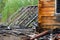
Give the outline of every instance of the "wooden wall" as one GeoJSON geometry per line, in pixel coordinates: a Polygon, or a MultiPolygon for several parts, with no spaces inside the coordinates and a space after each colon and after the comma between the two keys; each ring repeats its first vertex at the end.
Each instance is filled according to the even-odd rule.
{"type": "Polygon", "coordinates": [[[42,28],[53,29],[57,28],[58,27],[57,24],[60,24],[54,20],[57,18],[54,16],[55,12],[55,0],[39,0],[38,8],[39,7],[38,19],[39,27],[41,25],[42,28]]]}

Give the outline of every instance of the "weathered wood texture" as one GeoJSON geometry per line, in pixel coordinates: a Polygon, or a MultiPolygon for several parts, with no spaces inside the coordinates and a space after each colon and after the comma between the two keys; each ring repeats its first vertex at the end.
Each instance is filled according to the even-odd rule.
{"type": "Polygon", "coordinates": [[[39,26],[40,24],[43,25],[42,28],[53,29],[57,27],[59,26],[56,26],[60,23],[56,22],[55,18],[56,19],[55,15],[54,17],[55,9],[55,0],[39,0],[39,4],[38,5],[39,8],[38,19],[39,26]],[[56,24],[56,25],[55,26],[55,24],[56,24]]]}

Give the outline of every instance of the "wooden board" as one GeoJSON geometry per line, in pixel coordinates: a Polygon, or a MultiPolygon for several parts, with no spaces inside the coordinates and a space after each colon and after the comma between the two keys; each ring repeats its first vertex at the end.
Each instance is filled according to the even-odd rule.
{"type": "Polygon", "coordinates": [[[38,21],[39,25],[43,25],[42,28],[53,29],[59,27],[57,26],[52,26],[56,24],[57,25],[59,25],[60,23],[55,20],[57,18],[54,16],[55,12],[55,0],[39,0],[39,5],[38,3],[39,10],[38,17],[38,21]]]}

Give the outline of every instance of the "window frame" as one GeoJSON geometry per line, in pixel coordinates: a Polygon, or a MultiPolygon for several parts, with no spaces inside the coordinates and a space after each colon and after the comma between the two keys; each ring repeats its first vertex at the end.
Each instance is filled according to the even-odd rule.
{"type": "Polygon", "coordinates": [[[57,16],[60,15],[60,13],[57,12],[57,0],[55,0],[55,13],[57,16]]]}

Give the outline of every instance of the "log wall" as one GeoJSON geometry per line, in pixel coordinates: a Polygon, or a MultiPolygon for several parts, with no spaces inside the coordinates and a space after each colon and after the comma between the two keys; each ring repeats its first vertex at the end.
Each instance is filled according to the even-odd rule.
{"type": "Polygon", "coordinates": [[[40,24],[42,28],[53,29],[58,28],[56,27],[60,27],[56,25],[59,25],[59,21],[58,23],[55,19],[57,18],[54,16],[55,12],[55,0],[39,0],[38,9],[39,7],[38,19],[39,26],[40,24]]]}

